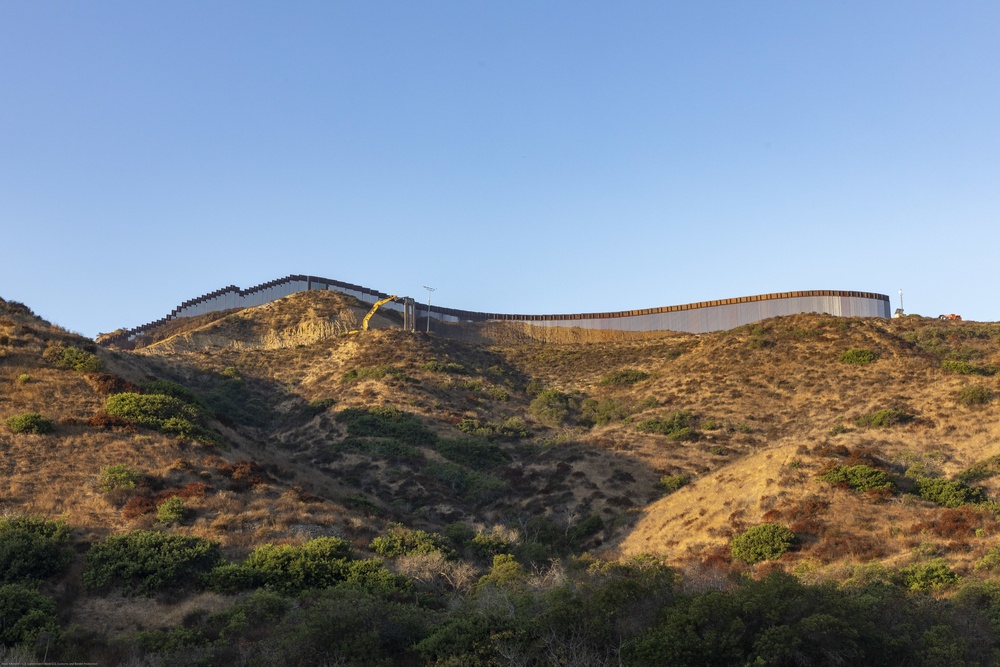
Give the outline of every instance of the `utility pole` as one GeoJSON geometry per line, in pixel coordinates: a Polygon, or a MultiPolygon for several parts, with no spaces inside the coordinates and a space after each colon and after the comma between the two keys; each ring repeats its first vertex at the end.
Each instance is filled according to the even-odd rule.
{"type": "Polygon", "coordinates": [[[436,288],[431,287],[424,285],[424,289],[428,290],[427,315],[426,333],[429,333],[430,329],[430,324],[431,316],[430,312],[431,296],[432,292],[436,291],[436,288]]]}

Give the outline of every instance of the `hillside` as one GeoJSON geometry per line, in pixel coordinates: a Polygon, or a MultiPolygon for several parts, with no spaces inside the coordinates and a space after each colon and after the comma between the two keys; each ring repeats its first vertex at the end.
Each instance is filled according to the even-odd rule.
{"type": "MultiPolygon", "coordinates": [[[[733,573],[759,578],[779,569],[809,583],[875,581],[951,598],[964,587],[991,581],[1000,558],[997,546],[1000,457],[996,394],[1000,351],[1000,325],[922,319],[876,320],[800,314],[712,335],[539,330],[523,324],[453,325],[430,335],[403,333],[396,313],[379,311],[369,332],[351,335],[368,306],[333,292],[304,292],[255,308],[181,320],[138,341],[135,350],[107,350],[38,319],[23,305],[0,301],[0,420],[35,412],[53,423],[43,435],[0,430],[5,491],[0,492],[0,512],[64,520],[77,553],[66,571],[41,588],[58,602],[65,649],[116,661],[177,657],[165,638],[133,655],[139,630],[203,627],[202,620],[245,603],[250,584],[213,584],[149,601],[81,583],[91,545],[142,529],[214,543],[228,562],[239,563],[268,543],[302,549],[322,538],[341,539],[357,560],[376,556],[424,596],[444,628],[449,607],[484,603],[478,577],[519,571],[532,590],[547,591],[560,582],[598,587],[593,572],[652,553],[678,590],[691,594],[732,587],[733,573]],[[749,528],[771,522],[794,532],[792,549],[755,565],[733,556],[733,540],[749,528]],[[448,549],[393,553],[372,540],[402,533],[447,541],[448,549]],[[160,396],[156,408],[176,411],[154,423],[131,409],[148,399],[120,397],[160,396]],[[135,474],[133,485],[100,489],[111,465],[135,474]],[[183,511],[172,521],[156,509],[172,498],[183,499],[183,511]],[[438,563],[426,559],[449,550],[455,554],[438,563]]],[[[465,664],[469,654],[425,648],[434,634],[425,627],[421,651],[381,649],[409,664],[465,664]]],[[[639,628],[615,650],[641,664],[655,642],[639,628]]],[[[977,639],[986,655],[965,653],[968,664],[989,662],[990,645],[977,639]]],[[[240,641],[273,648],[265,631],[240,641]]]]}

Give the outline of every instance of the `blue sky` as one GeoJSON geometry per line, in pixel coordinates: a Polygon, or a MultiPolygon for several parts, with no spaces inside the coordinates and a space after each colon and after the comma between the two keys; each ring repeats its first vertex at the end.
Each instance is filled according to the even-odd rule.
{"type": "Polygon", "coordinates": [[[956,312],[970,319],[1000,320],[1000,303],[992,292],[1000,243],[1000,4],[984,2],[235,2],[51,2],[4,0],[0,16],[0,296],[24,302],[44,317],[87,336],[156,319],[187,299],[232,283],[244,287],[293,273],[314,274],[424,299],[423,285],[436,286],[435,303],[474,310],[538,313],[634,309],[778,291],[848,288],[896,295],[903,287],[906,310],[927,315],[956,312]]]}

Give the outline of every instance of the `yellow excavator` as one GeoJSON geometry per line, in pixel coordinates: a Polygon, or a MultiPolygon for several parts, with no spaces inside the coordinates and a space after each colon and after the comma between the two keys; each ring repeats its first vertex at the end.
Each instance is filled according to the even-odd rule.
{"type": "Polygon", "coordinates": [[[398,298],[397,295],[392,295],[376,302],[371,309],[363,319],[361,329],[352,330],[345,333],[347,335],[352,335],[357,334],[363,331],[368,331],[370,320],[378,309],[383,305],[398,298]]]}

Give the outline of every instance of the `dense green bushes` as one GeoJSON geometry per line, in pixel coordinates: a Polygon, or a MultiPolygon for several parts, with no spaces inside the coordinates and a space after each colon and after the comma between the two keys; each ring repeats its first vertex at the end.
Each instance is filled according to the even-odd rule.
{"type": "Polygon", "coordinates": [[[468,370],[460,364],[453,362],[443,362],[435,359],[426,362],[421,365],[422,370],[438,373],[459,374],[467,374],[468,370]]]}
{"type": "Polygon", "coordinates": [[[753,527],[733,538],[731,549],[732,557],[750,564],[778,558],[784,554],[794,543],[796,538],[792,531],[781,525],[770,523],[764,523],[753,527]]]}
{"type": "Polygon", "coordinates": [[[987,502],[987,498],[983,490],[977,487],[971,487],[959,481],[952,481],[941,478],[922,477],[917,479],[917,487],[919,495],[925,499],[947,507],[954,508],[969,504],[978,504],[987,502]]]}
{"type": "Polygon", "coordinates": [[[624,420],[632,414],[633,410],[616,399],[610,398],[600,400],[589,398],[583,400],[580,406],[580,424],[585,426],[604,425],[617,421],[624,420]]]}
{"type": "Polygon", "coordinates": [[[895,491],[895,486],[887,473],[864,464],[849,466],[839,466],[827,472],[818,478],[835,485],[842,485],[859,492],[865,492],[873,490],[895,491]]]}
{"type": "Polygon", "coordinates": [[[381,379],[387,377],[394,379],[401,379],[405,378],[405,373],[401,370],[389,365],[380,365],[380,366],[357,368],[346,371],[341,377],[341,381],[345,383],[350,383],[370,379],[381,379]]]}
{"type": "Polygon", "coordinates": [[[507,483],[500,479],[490,474],[468,469],[462,466],[452,463],[437,463],[426,466],[425,472],[436,479],[447,487],[451,493],[474,505],[483,505],[500,497],[510,489],[507,483]]]}
{"type": "Polygon", "coordinates": [[[392,438],[408,444],[417,446],[433,444],[437,439],[434,433],[428,429],[413,415],[393,407],[384,406],[369,408],[348,408],[339,412],[336,416],[337,421],[346,425],[350,436],[361,437],[392,438]]]}
{"type": "Polygon", "coordinates": [[[55,360],[54,364],[57,368],[87,373],[92,373],[100,371],[103,365],[100,359],[94,354],[73,346],[68,346],[62,348],[55,360]]]}
{"type": "Polygon", "coordinates": [[[941,367],[946,370],[957,373],[969,375],[994,376],[998,371],[997,366],[981,366],[970,363],[966,361],[949,360],[941,361],[941,367]]]}
{"type": "Polygon", "coordinates": [[[934,665],[989,664],[998,641],[984,622],[986,616],[968,605],[960,608],[925,597],[913,598],[895,588],[877,585],[844,590],[828,586],[805,586],[788,574],[774,573],[759,581],[746,581],[730,592],[714,592],[685,596],[665,610],[660,620],[626,649],[626,664],[643,665],[713,666],[744,665],[934,665]]]}
{"type": "Polygon", "coordinates": [[[485,440],[468,438],[464,439],[443,439],[438,441],[435,446],[435,450],[445,458],[455,463],[479,470],[485,470],[504,465],[511,461],[511,457],[496,444],[485,440]]]}
{"type": "Polygon", "coordinates": [[[519,417],[510,417],[502,422],[482,421],[475,419],[467,418],[460,420],[456,427],[459,430],[468,435],[481,438],[493,439],[516,440],[528,437],[531,433],[528,427],[519,417]]]}
{"type": "Polygon", "coordinates": [[[0,646],[12,646],[20,644],[34,644],[42,634],[57,637],[60,631],[56,611],[55,602],[50,598],[29,587],[15,584],[0,585],[0,646]]]}
{"type": "Polygon", "coordinates": [[[958,393],[956,399],[959,403],[970,407],[984,405],[992,401],[994,394],[989,388],[979,385],[972,385],[962,388],[958,393]]]}
{"type": "Polygon", "coordinates": [[[54,429],[54,425],[52,421],[37,413],[24,413],[7,418],[4,422],[5,425],[12,433],[41,434],[51,433],[54,429]]]}
{"type": "Polygon", "coordinates": [[[859,427],[868,427],[885,428],[900,424],[904,424],[913,420],[914,416],[901,409],[895,408],[888,408],[866,413],[855,419],[855,425],[859,427]]]}
{"type": "Polygon", "coordinates": [[[98,481],[98,489],[104,493],[135,489],[138,484],[145,478],[141,472],[123,464],[115,464],[101,469],[98,481]]]}
{"type": "Polygon", "coordinates": [[[665,493],[668,494],[672,493],[685,486],[690,482],[690,477],[686,475],[665,475],[660,477],[658,484],[659,488],[665,493]]]}
{"type": "Polygon", "coordinates": [[[942,559],[934,559],[928,562],[915,564],[899,571],[899,576],[903,585],[911,591],[934,590],[951,587],[960,581],[958,575],[948,566],[946,561],[942,559]]]}
{"type": "Polygon", "coordinates": [[[348,542],[339,538],[323,537],[311,540],[301,545],[282,545],[266,544],[254,549],[242,564],[224,564],[216,567],[210,575],[211,587],[223,593],[266,586],[282,593],[293,594],[312,589],[322,589],[344,581],[379,590],[404,590],[409,584],[405,578],[390,573],[378,559],[353,560],[348,542]]]}
{"type": "Polygon", "coordinates": [[[69,530],[64,523],[29,517],[11,517],[0,519],[0,583],[23,583],[43,580],[61,573],[69,564],[72,552],[68,545],[69,539],[69,530]]]}
{"type": "Polygon", "coordinates": [[[120,588],[124,593],[150,595],[168,588],[200,585],[204,577],[220,560],[218,546],[214,543],[198,538],[147,531],[136,531],[131,533],[111,537],[93,546],[87,554],[88,567],[84,575],[84,584],[93,589],[120,588]]]}
{"type": "Polygon", "coordinates": [[[444,537],[436,533],[429,533],[425,531],[406,528],[398,524],[391,527],[384,535],[374,538],[369,546],[374,552],[386,557],[396,557],[404,555],[424,555],[437,552],[446,553],[450,552],[444,537]]]}
{"type": "Polygon", "coordinates": [[[855,365],[867,365],[873,363],[879,358],[878,354],[870,350],[861,348],[852,348],[842,352],[838,359],[838,362],[855,365]]]}
{"type": "Polygon", "coordinates": [[[543,389],[534,398],[529,406],[529,412],[543,423],[554,426],[563,424],[578,407],[577,401],[569,395],[554,389],[543,389]]]}
{"type": "Polygon", "coordinates": [[[635,384],[651,377],[647,372],[635,369],[620,369],[604,376],[597,384],[607,386],[627,386],[635,384]]]}
{"type": "Polygon", "coordinates": [[[108,414],[130,420],[144,427],[159,430],[170,420],[175,420],[195,422],[200,418],[200,414],[194,407],[182,400],[175,397],[163,394],[142,394],[130,392],[126,392],[113,395],[107,398],[105,404],[105,410],[108,414]]]}
{"type": "Polygon", "coordinates": [[[640,431],[650,433],[655,433],[667,436],[668,439],[678,441],[694,441],[700,436],[694,427],[694,418],[691,412],[685,411],[676,411],[662,418],[645,420],[639,423],[636,428],[640,431]]]}

